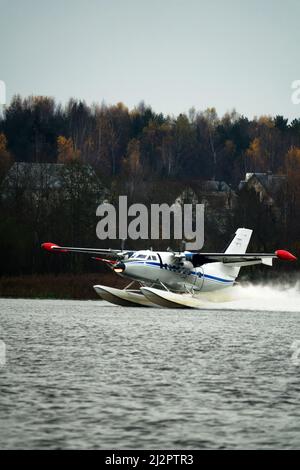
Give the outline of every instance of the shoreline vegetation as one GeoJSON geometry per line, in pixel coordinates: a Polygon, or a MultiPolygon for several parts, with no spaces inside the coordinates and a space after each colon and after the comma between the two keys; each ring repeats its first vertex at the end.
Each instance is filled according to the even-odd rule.
{"type": "Polygon", "coordinates": [[[4,276],[0,277],[0,298],[11,298],[54,299],[85,300],[101,300],[94,290],[92,285],[103,284],[118,288],[123,288],[130,282],[117,276],[112,273],[87,273],[85,274],[60,274],[58,275],[50,274],[15,276],[4,276]]]}
{"type": "MultiPolygon", "coordinates": [[[[101,300],[94,290],[93,285],[100,284],[122,289],[131,281],[124,279],[112,273],[94,272],[95,273],[75,274],[37,274],[18,276],[4,276],[0,277],[0,298],[54,299],[60,300],[101,300]]],[[[246,283],[257,284],[262,282],[266,285],[288,284],[292,286],[298,283],[300,278],[300,271],[295,271],[287,273],[276,271],[267,273],[245,273],[238,279],[238,283],[246,283]]]]}

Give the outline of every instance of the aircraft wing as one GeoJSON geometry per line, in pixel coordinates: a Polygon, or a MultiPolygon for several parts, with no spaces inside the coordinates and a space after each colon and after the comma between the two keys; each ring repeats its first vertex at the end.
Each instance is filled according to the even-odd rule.
{"type": "Polygon", "coordinates": [[[109,249],[87,248],[60,246],[56,244],[50,242],[46,242],[41,245],[42,248],[47,251],[52,252],[67,253],[72,252],[79,253],[83,253],[91,255],[104,255],[114,259],[122,259],[128,252],[128,251],[109,249]]]}
{"type": "Polygon", "coordinates": [[[298,259],[295,256],[289,252],[285,250],[278,250],[273,253],[244,253],[240,254],[234,253],[206,253],[202,252],[197,254],[202,258],[203,262],[217,261],[221,262],[226,265],[238,267],[257,264],[263,264],[267,265],[272,266],[273,259],[279,259],[289,261],[294,261],[298,259]]]}

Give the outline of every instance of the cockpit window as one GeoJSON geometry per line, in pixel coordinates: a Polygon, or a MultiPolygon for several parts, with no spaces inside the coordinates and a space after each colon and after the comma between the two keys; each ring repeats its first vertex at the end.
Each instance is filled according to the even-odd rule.
{"type": "Polygon", "coordinates": [[[157,257],[154,255],[151,256],[152,260],[157,260],[157,257]]]}
{"type": "Polygon", "coordinates": [[[143,255],[141,254],[137,256],[137,259],[145,259],[146,257],[146,255],[143,255]]]}

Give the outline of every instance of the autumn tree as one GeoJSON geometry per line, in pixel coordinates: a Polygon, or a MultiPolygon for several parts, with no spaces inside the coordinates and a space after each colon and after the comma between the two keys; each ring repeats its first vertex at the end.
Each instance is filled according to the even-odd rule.
{"type": "Polygon", "coordinates": [[[269,116],[262,116],[253,120],[253,125],[250,132],[252,133],[253,137],[246,153],[247,161],[248,171],[259,172],[264,172],[269,171],[276,172],[280,165],[279,159],[286,153],[282,149],[283,138],[282,140],[281,130],[284,125],[279,116],[274,119],[269,116]]]}
{"type": "Polygon", "coordinates": [[[168,178],[173,176],[175,172],[175,167],[174,162],[175,164],[174,156],[175,154],[173,144],[172,132],[172,128],[171,123],[166,123],[162,125],[163,131],[163,135],[161,147],[161,157],[163,168],[163,172],[168,178]]]}
{"type": "Polygon", "coordinates": [[[215,109],[211,108],[203,112],[197,113],[193,126],[195,130],[196,135],[197,147],[196,151],[197,157],[197,161],[196,165],[193,165],[193,172],[204,179],[213,179],[216,177],[217,169],[217,130],[218,118],[215,109]]]}
{"type": "Polygon", "coordinates": [[[32,96],[23,99],[18,95],[13,97],[10,104],[5,111],[5,118],[2,124],[2,130],[6,135],[8,142],[8,148],[14,156],[16,161],[49,162],[54,162],[56,153],[56,143],[57,135],[65,131],[61,106],[56,104],[53,98],[40,96],[32,96]]]}
{"type": "Polygon", "coordinates": [[[288,185],[289,199],[290,207],[294,215],[298,218],[300,207],[300,147],[294,147],[294,146],[290,148],[285,157],[285,169],[288,185]]]}
{"type": "Polygon", "coordinates": [[[288,179],[291,184],[300,191],[299,179],[300,177],[300,147],[298,147],[292,146],[287,153],[285,157],[285,168],[288,179]]]}
{"type": "Polygon", "coordinates": [[[70,163],[74,162],[79,161],[80,157],[80,150],[75,150],[74,145],[72,138],[67,138],[63,136],[59,136],[57,139],[57,149],[58,153],[57,162],[60,163],[70,163]]]}
{"type": "Polygon", "coordinates": [[[213,167],[214,169],[213,174],[213,178],[215,178],[217,169],[217,153],[215,137],[216,135],[216,128],[219,122],[219,119],[215,108],[208,108],[203,112],[203,116],[206,122],[209,144],[213,162],[213,167]]]}
{"type": "Polygon", "coordinates": [[[143,169],[142,168],[141,162],[140,143],[138,139],[132,139],[128,145],[126,158],[123,161],[123,170],[126,177],[126,182],[129,192],[130,196],[132,197],[137,185],[138,187],[140,182],[142,184],[143,169]]]}
{"type": "Polygon", "coordinates": [[[255,172],[260,172],[264,170],[265,170],[265,163],[263,159],[261,144],[261,140],[257,137],[255,138],[254,138],[246,152],[247,161],[248,167],[248,171],[255,172]]]}
{"type": "Polygon", "coordinates": [[[11,155],[7,149],[7,141],[6,137],[4,133],[0,133],[0,184],[4,177],[6,176],[7,172],[12,164],[13,160],[11,156],[11,155]]]}
{"type": "Polygon", "coordinates": [[[177,177],[185,175],[190,177],[191,175],[195,175],[195,171],[197,171],[197,169],[193,163],[195,153],[196,141],[196,136],[195,129],[191,125],[188,118],[185,114],[180,114],[176,120],[174,124],[172,132],[173,136],[173,168],[172,175],[177,177]]]}
{"type": "Polygon", "coordinates": [[[68,127],[68,134],[71,138],[73,147],[76,152],[81,150],[83,148],[86,138],[91,135],[91,111],[89,107],[83,101],[79,101],[72,99],[70,99],[66,106],[65,115],[68,127]]]}

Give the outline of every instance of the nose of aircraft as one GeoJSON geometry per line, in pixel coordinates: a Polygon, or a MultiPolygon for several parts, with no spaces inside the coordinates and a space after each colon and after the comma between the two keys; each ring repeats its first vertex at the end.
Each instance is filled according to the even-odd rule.
{"type": "Polygon", "coordinates": [[[119,273],[121,273],[125,271],[125,264],[122,262],[118,262],[114,267],[114,269],[113,267],[114,272],[119,273]]]}

